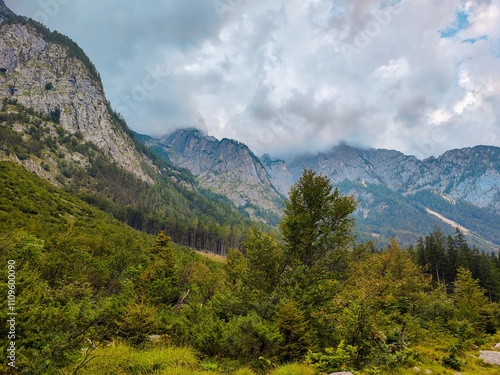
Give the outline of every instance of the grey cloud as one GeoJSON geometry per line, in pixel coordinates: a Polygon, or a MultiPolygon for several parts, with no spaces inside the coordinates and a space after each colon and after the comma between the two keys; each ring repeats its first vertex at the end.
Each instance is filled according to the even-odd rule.
{"type": "Polygon", "coordinates": [[[18,13],[30,16],[41,10],[46,2],[60,2],[59,11],[48,18],[48,26],[68,35],[82,46],[100,70],[108,97],[118,110],[122,109],[129,124],[135,131],[159,135],[183,126],[202,126],[212,135],[237,139],[248,144],[258,153],[285,156],[297,151],[323,150],[336,143],[345,141],[365,146],[393,148],[422,157],[439,154],[452,147],[461,147],[484,143],[500,145],[500,61],[498,57],[500,34],[498,27],[500,10],[500,0],[470,1],[470,27],[458,33],[456,38],[441,39],[439,31],[453,23],[465,3],[461,0],[401,0],[401,8],[394,8],[400,0],[345,0],[323,1],[286,0],[267,1],[185,0],[151,0],[146,3],[129,0],[6,0],[6,4],[18,13]],[[218,14],[214,6],[217,2],[229,4],[224,14],[218,14]],[[489,38],[473,44],[461,42],[482,36],[489,38]],[[430,117],[437,112],[444,114],[442,120],[432,122],[430,117]],[[155,71],[159,77],[155,85],[147,85],[155,71]],[[469,106],[470,94],[480,104],[469,106]],[[126,97],[133,105],[123,103],[126,97]],[[469,83],[460,82],[467,76],[469,83]]]}
{"type": "Polygon", "coordinates": [[[398,109],[397,114],[394,119],[396,122],[400,123],[404,126],[412,127],[417,126],[421,124],[425,121],[425,116],[428,110],[429,106],[425,97],[421,96],[415,96],[404,102],[398,109]]]}

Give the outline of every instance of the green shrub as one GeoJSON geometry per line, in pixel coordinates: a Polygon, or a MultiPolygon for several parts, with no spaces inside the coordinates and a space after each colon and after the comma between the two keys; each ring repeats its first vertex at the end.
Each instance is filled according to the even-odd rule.
{"type": "Polygon", "coordinates": [[[310,352],[307,359],[314,367],[323,372],[343,371],[351,369],[354,366],[358,350],[358,348],[350,345],[346,345],[342,340],[337,348],[326,348],[323,352],[317,353],[310,352]]]}

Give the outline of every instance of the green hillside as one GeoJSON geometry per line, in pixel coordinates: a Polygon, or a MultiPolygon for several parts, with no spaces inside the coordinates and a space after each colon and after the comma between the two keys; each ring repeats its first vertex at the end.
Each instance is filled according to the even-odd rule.
{"type": "MultiPolygon", "coordinates": [[[[242,251],[232,249],[225,262],[216,262],[175,245],[162,232],[154,237],[133,229],[76,197],[35,176],[16,163],[0,161],[0,263],[13,265],[15,272],[15,325],[16,373],[21,374],[254,374],[318,374],[341,370],[358,370],[358,374],[410,374],[415,366],[443,374],[453,374],[459,369],[469,374],[494,375],[496,370],[469,356],[500,339],[495,335],[500,317],[498,304],[489,302],[484,290],[467,269],[458,268],[454,270],[449,288],[444,288],[440,280],[432,281],[415,262],[432,265],[436,241],[430,238],[416,251],[403,251],[394,240],[383,252],[372,254],[369,245],[351,247],[353,223],[349,216],[355,206],[353,199],[334,193],[326,180],[313,174],[299,182],[286,206],[282,242],[254,227],[242,245],[242,251]]],[[[477,258],[489,268],[490,281],[498,279],[500,261],[497,256],[477,258]]],[[[1,309],[2,331],[11,333],[6,309],[1,309]]],[[[1,295],[8,295],[7,276],[0,280],[1,295]]],[[[6,363],[2,362],[0,374],[12,373],[6,363]]],[[[0,350],[7,352],[8,341],[2,340],[0,350]]],[[[500,293],[490,293],[496,300],[500,293]]],[[[445,249],[444,257],[452,253],[445,249]]]]}
{"type": "MultiPolygon", "coordinates": [[[[178,243],[200,249],[221,253],[225,253],[228,248],[238,246],[246,229],[251,225],[250,217],[240,212],[224,197],[199,188],[195,183],[195,179],[188,171],[176,168],[164,162],[154,152],[147,150],[138,141],[136,146],[154,161],[156,170],[149,166],[150,174],[155,183],[147,183],[119,167],[105,154],[92,143],[84,141],[80,133],[70,134],[48,117],[21,105],[14,100],[4,99],[0,114],[0,159],[8,159],[37,166],[38,174],[74,193],[87,202],[111,214],[116,218],[136,229],[152,233],[164,230],[178,243]]],[[[126,125],[120,117],[115,114],[116,125],[127,129],[126,125]]]]}

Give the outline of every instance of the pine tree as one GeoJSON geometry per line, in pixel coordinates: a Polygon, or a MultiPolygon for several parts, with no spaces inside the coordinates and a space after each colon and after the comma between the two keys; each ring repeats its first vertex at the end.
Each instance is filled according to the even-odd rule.
{"type": "Polygon", "coordinates": [[[158,303],[163,303],[169,305],[174,304],[179,298],[179,291],[177,286],[177,282],[174,265],[174,255],[170,237],[162,231],[157,236],[155,242],[150,251],[151,260],[149,265],[140,278],[142,282],[139,287],[142,288],[142,294],[144,291],[151,302],[158,303]]]}
{"type": "Polygon", "coordinates": [[[281,334],[283,337],[283,341],[280,346],[280,357],[285,362],[299,361],[303,359],[308,350],[309,344],[309,339],[307,322],[301,310],[291,301],[287,301],[280,306],[277,311],[277,325],[281,334]]]}
{"type": "Polygon", "coordinates": [[[469,269],[459,268],[457,275],[457,279],[454,284],[454,294],[453,298],[457,309],[457,317],[463,320],[467,320],[472,323],[478,323],[480,319],[480,312],[484,307],[488,305],[488,300],[485,294],[485,290],[480,286],[479,281],[472,277],[472,273],[469,269]]]}

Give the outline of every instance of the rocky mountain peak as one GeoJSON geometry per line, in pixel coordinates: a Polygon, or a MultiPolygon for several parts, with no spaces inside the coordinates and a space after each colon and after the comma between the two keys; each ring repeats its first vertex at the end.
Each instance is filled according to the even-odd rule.
{"type": "Polygon", "coordinates": [[[253,216],[252,207],[259,207],[275,215],[280,212],[282,199],[278,190],[271,182],[265,167],[262,163],[245,144],[231,139],[226,138],[219,140],[212,136],[207,135],[198,129],[180,129],[167,136],[157,140],[165,151],[171,161],[176,165],[190,170],[198,179],[202,186],[216,191],[226,196],[238,207],[245,207],[253,216]]]}

